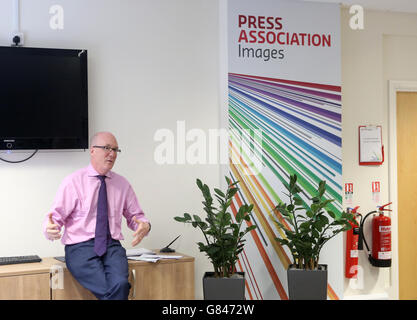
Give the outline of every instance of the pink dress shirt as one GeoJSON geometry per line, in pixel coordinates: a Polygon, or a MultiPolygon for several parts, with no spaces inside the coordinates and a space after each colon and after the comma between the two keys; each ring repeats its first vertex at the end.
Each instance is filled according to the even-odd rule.
{"type": "MultiPolygon", "coordinates": [[[[65,226],[61,241],[65,245],[73,244],[89,240],[95,237],[95,233],[97,210],[98,193],[101,182],[96,176],[99,175],[90,164],[88,167],[81,169],[66,177],[60,186],[50,211],[47,215],[43,223],[43,231],[47,239],[49,239],[46,230],[49,218],[49,213],[52,213],[53,221],[61,228],[65,226]]],[[[106,174],[106,184],[108,203],[108,212],[110,233],[113,239],[118,240],[123,240],[124,238],[121,232],[122,216],[126,218],[128,227],[133,230],[137,230],[137,223],[132,219],[135,218],[141,221],[150,222],[145,216],[139,204],[136,196],[129,182],[123,177],[111,171],[106,174]]]]}

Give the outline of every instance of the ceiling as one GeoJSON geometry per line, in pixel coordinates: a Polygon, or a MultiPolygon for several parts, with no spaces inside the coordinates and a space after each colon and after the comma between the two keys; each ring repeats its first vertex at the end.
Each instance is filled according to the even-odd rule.
{"type": "Polygon", "coordinates": [[[305,0],[303,1],[317,2],[340,3],[344,6],[350,6],[355,4],[360,5],[365,9],[384,11],[404,12],[413,13],[417,13],[417,0],[305,0]]]}

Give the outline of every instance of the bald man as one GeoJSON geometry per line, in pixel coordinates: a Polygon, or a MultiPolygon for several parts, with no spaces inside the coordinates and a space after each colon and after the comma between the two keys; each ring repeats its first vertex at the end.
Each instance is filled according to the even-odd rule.
{"type": "Polygon", "coordinates": [[[128,298],[130,287],[128,280],[128,266],[126,252],[119,241],[124,239],[121,232],[122,216],[126,218],[128,227],[134,231],[132,246],[136,246],[149,232],[151,227],[140,206],[136,196],[129,182],[123,177],[111,171],[120,151],[117,141],[113,134],[109,132],[99,132],[92,137],[90,145],[90,165],[66,177],[59,188],[50,212],[46,216],[43,225],[43,232],[48,240],[60,240],[62,227],[65,227],[61,241],[65,246],[65,257],[67,268],[78,282],[93,293],[99,300],[123,300],[128,298]]]}

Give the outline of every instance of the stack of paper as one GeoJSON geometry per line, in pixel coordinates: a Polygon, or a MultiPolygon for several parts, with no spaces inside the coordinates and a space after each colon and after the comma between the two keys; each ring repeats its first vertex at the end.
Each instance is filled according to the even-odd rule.
{"type": "Polygon", "coordinates": [[[157,255],[153,253],[154,254],[143,254],[139,256],[128,256],[129,261],[130,260],[143,261],[152,262],[156,262],[161,259],[179,259],[183,257],[178,255],[177,256],[171,255],[157,255]]]}
{"type": "Polygon", "coordinates": [[[133,248],[135,249],[130,249],[126,250],[126,253],[127,257],[136,256],[140,256],[144,254],[151,254],[149,255],[156,254],[153,251],[145,248],[133,248]]]}
{"type": "Polygon", "coordinates": [[[158,261],[159,259],[160,258],[155,258],[155,255],[149,255],[143,254],[140,256],[128,256],[128,259],[131,260],[139,261],[154,262],[154,263],[158,261]]]}
{"type": "Polygon", "coordinates": [[[157,257],[161,259],[179,259],[183,257],[179,255],[156,255],[153,257],[157,257]]]}

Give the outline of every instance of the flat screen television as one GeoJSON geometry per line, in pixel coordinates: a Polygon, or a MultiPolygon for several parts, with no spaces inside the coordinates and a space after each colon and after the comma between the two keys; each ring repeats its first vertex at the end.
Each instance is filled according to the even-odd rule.
{"type": "Polygon", "coordinates": [[[88,99],[87,76],[87,50],[55,49],[20,47],[0,47],[0,150],[68,149],[88,149],[88,99]]]}

